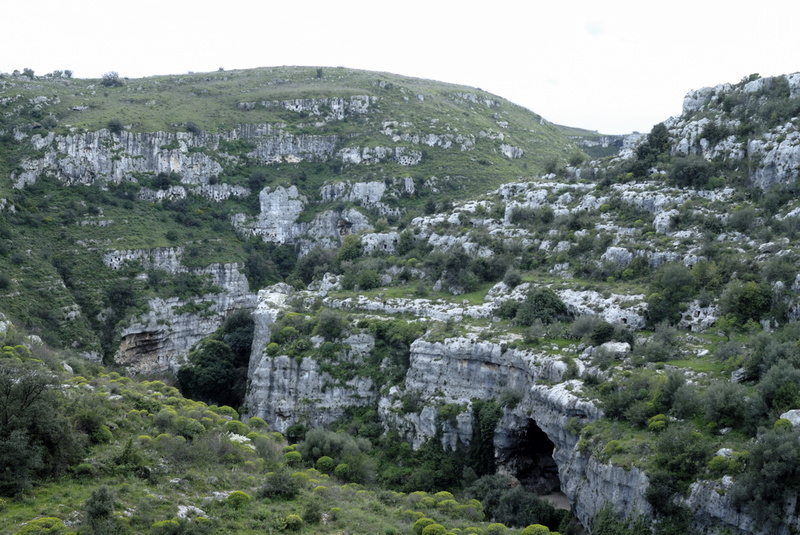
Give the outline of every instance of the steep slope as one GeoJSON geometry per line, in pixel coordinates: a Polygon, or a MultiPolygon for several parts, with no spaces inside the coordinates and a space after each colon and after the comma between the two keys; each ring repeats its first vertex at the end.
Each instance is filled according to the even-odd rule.
{"type": "MultiPolygon", "coordinates": [[[[480,429],[492,428],[488,445],[495,463],[533,488],[560,488],[583,525],[590,525],[610,502],[617,514],[631,519],[654,516],[661,527],[716,533],[789,533],[800,521],[792,504],[798,487],[763,488],[766,470],[792,474],[791,462],[769,461],[769,448],[796,445],[797,374],[796,325],[798,302],[797,199],[792,188],[793,171],[778,165],[773,188],[761,182],[764,160],[702,151],[706,137],[694,142],[695,151],[684,151],[686,126],[725,121],[725,110],[710,110],[700,119],[690,105],[685,114],[662,124],[622,159],[566,169],[561,175],[506,184],[479,200],[457,203],[447,211],[416,218],[401,229],[360,235],[360,249],[343,272],[326,274],[300,293],[281,285],[261,294],[256,314],[257,334],[251,358],[248,409],[283,429],[335,425],[357,410],[375,410],[384,429],[395,431],[418,447],[433,439],[453,448],[486,440],[480,429]],[[541,286],[550,288],[577,320],[572,324],[543,319],[526,328],[519,310],[541,286]],[[425,331],[409,342],[404,356],[388,354],[380,348],[405,321],[425,331]],[[347,313],[335,336],[320,335],[320,307],[347,313]],[[381,282],[373,289],[353,274],[380,268],[381,282]],[[494,261],[502,265],[501,282],[483,277],[494,261]],[[491,424],[481,419],[486,403],[499,409],[491,424]],[[286,337],[288,327],[308,334],[304,343],[286,337]],[[436,255],[458,259],[435,269],[436,255]],[[504,269],[519,268],[516,280],[504,269]]],[[[773,135],[767,123],[752,131],[752,145],[773,135]]],[[[791,115],[780,129],[790,139],[798,118],[791,115]]],[[[754,110],[775,104],[768,96],[754,110]]]]}
{"type": "MultiPolygon", "coordinates": [[[[2,255],[4,306],[46,336],[141,374],[177,371],[181,387],[207,401],[226,396],[248,378],[247,394],[232,403],[297,440],[310,428],[328,425],[386,445],[400,440],[458,458],[452,471],[467,478],[499,471],[512,475],[529,491],[561,490],[585,527],[609,510],[623,520],[654,514],[658,530],[787,534],[799,525],[793,469],[800,395],[798,235],[800,204],[796,196],[797,75],[759,79],[689,93],[682,115],[655,126],[647,136],[625,138],[619,155],[589,162],[567,135],[589,147],[617,142],[547,124],[538,116],[478,90],[383,74],[333,69],[283,68],[137,80],[104,80],[95,84],[58,78],[3,77],[2,255]],[[252,311],[252,341],[227,323],[241,310],[252,311]]],[[[387,486],[459,484],[436,470],[412,480],[402,458],[379,476],[387,486]]]]}
{"type": "MultiPolygon", "coordinates": [[[[46,335],[51,343],[76,345],[95,357],[112,358],[127,323],[168,322],[171,338],[186,338],[169,352],[157,341],[144,343],[158,349],[158,359],[175,359],[202,335],[211,333],[228,311],[251,301],[263,277],[248,271],[249,285],[242,279],[233,291],[212,272],[228,270],[227,281],[234,280],[252,254],[251,236],[276,244],[338,247],[342,234],[396,221],[430,201],[480,194],[503,182],[559,164],[578,150],[566,137],[536,114],[476,89],[388,74],[347,70],[286,67],[129,80],[109,75],[102,80],[76,80],[59,73],[33,78],[23,75],[0,75],[0,209],[3,215],[2,289],[6,311],[46,335]],[[152,310],[152,320],[131,320],[135,308],[152,310]],[[230,304],[207,305],[220,299],[230,304]]],[[[121,360],[145,338],[164,338],[156,334],[123,341],[121,360]]],[[[274,283],[281,276],[265,275],[274,283]]]]}
{"type": "Polygon", "coordinates": [[[747,177],[752,184],[765,191],[774,186],[788,187],[797,179],[800,160],[799,138],[797,119],[800,112],[800,74],[764,78],[752,74],[736,84],[723,84],[690,92],[685,97],[681,116],[665,123],[675,142],[672,149],[674,155],[700,155],[707,160],[725,164],[732,168],[739,166],[747,170],[747,177]]]}

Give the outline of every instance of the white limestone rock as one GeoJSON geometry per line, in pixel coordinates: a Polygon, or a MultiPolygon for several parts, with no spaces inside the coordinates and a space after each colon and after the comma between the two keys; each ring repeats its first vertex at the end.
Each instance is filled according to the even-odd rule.
{"type": "Polygon", "coordinates": [[[621,268],[626,268],[633,258],[633,254],[625,248],[621,247],[609,247],[601,256],[601,260],[615,264],[621,268]]]}
{"type": "Polygon", "coordinates": [[[800,426],[800,409],[794,409],[781,414],[780,417],[781,419],[785,419],[790,421],[793,427],[797,427],[800,426]]]}
{"type": "Polygon", "coordinates": [[[157,298],[149,300],[147,312],[132,319],[130,324],[122,330],[120,345],[114,357],[115,362],[126,367],[131,373],[138,374],[162,373],[167,371],[176,372],[183,363],[190,348],[196,343],[216,330],[228,315],[237,310],[255,308],[256,296],[250,292],[246,277],[239,272],[237,264],[213,264],[194,273],[210,276],[212,283],[220,289],[220,293],[212,293],[186,301],[176,298],[163,299],[157,298]],[[181,312],[181,307],[189,302],[202,306],[202,312],[181,312]]]}

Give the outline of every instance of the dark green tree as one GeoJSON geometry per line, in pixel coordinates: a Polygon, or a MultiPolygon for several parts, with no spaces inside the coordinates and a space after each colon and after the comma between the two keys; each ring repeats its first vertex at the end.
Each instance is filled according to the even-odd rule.
{"type": "Polygon", "coordinates": [[[85,525],[88,529],[88,533],[95,535],[113,535],[121,532],[120,526],[114,517],[114,502],[115,498],[113,493],[108,487],[104,485],[93,491],[85,505],[86,514],[85,525]]]}
{"type": "Polygon", "coordinates": [[[527,294],[525,298],[520,304],[515,317],[516,322],[522,325],[532,325],[537,319],[546,324],[561,320],[568,318],[568,308],[552,289],[544,287],[531,289],[527,294]]]}
{"type": "Polygon", "coordinates": [[[228,345],[216,339],[208,339],[197,346],[189,354],[189,364],[181,367],[177,375],[181,392],[187,397],[215,404],[237,406],[241,404],[242,396],[240,392],[241,379],[234,364],[234,353],[228,345]]]}
{"type": "Polygon", "coordinates": [[[670,182],[678,186],[698,188],[705,188],[712,173],[711,167],[705,159],[699,156],[690,155],[674,159],[668,177],[670,182]]]}
{"type": "Polygon", "coordinates": [[[794,429],[782,430],[778,429],[764,432],[756,443],[750,447],[745,471],[737,480],[737,485],[731,490],[733,503],[758,520],[767,523],[769,527],[774,527],[775,523],[784,517],[784,506],[789,498],[800,491],[800,449],[797,444],[800,439],[800,431],[794,429]]]}
{"type": "Polygon", "coordinates": [[[2,359],[0,363],[0,494],[13,495],[30,488],[36,478],[60,475],[71,465],[78,461],[83,452],[79,438],[72,426],[59,409],[60,399],[60,382],[57,376],[39,364],[31,362],[22,363],[14,359],[2,359]]]}
{"type": "Polygon", "coordinates": [[[123,82],[120,78],[119,74],[114,71],[110,71],[103,74],[100,83],[105,87],[115,87],[122,86],[123,82]]]}
{"type": "Polygon", "coordinates": [[[768,285],[752,281],[733,280],[726,287],[720,299],[720,310],[722,314],[731,314],[741,327],[750,321],[759,321],[770,311],[772,298],[771,290],[768,285]]]}

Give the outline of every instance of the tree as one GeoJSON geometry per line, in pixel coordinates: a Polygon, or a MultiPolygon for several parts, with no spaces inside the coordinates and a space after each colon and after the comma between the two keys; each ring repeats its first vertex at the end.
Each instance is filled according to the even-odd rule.
{"type": "Polygon", "coordinates": [[[357,235],[351,234],[344,237],[342,244],[336,256],[336,261],[341,264],[342,262],[355,260],[361,257],[362,253],[362,243],[361,238],[357,235]]]}
{"type": "Polygon", "coordinates": [[[656,164],[660,157],[668,153],[670,140],[668,131],[663,123],[659,123],[654,126],[644,142],[639,145],[636,150],[636,160],[638,165],[634,166],[634,173],[638,176],[642,176],[646,174],[650,167],[656,164]]]}
{"type": "Polygon", "coordinates": [[[674,159],[673,164],[668,176],[670,181],[676,185],[685,187],[704,188],[711,176],[711,167],[703,158],[699,156],[691,155],[674,159]]]}
{"type": "Polygon", "coordinates": [[[79,461],[82,451],[75,430],[59,410],[60,383],[57,376],[36,363],[21,363],[15,359],[2,359],[0,363],[0,494],[12,495],[30,488],[35,478],[62,474],[71,464],[79,461]]]}
{"type": "Polygon", "coordinates": [[[120,529],[114,517],[114,493],[106,486],[102,486],[92,492],[90,497],[85,504],[86,514],[85,524],[88,528],[90,533],[97,535],[109,535],[119,533],[120,529]]]}
{"type": "Polygon", "coordinates": [[[689,269],[680,263],[668,263],[661,267],[655,275],[650,286],[650,293],[647,298],[648,307],[647,312],[648,324],[652,327],[664,321],[674,324],[680,319],[680,314],[685,302],[691,298],[695,292],[694,279],[689,269]]]}
{"type": "Polygon", "coordinates": [[[116,87],[124,85],[120,78],[118,73],[114,71],[110,71],[103,74],[100,82],[102,86],[109,87],[116,87]]]}
{"type": "Polygon", "coordinates": [[[239,395],[232,392],[232,386],[237,383],[237,374],[234,364],[234,354],[228,345],[216,339],[208,339],[190,352],[189,357],[189,364],[180,368],[177,375],[180,388],[183,394],[191,398],[224,405],[237,405],[241,403],[239,395]]]}
{"type": "Polygon", "coordinates": [[[735,506],[742,508],[760,522],[766,522],[770,525],[777,520],[784,517],[784,506],[789,498],[800,490],[800,449],[797,444],[800,439],[800,431],[794,429],[786,430],[778,429],[766,431],[750,449],[745,471],[737,480],[737,484],[732,490],[732,500],[735,506]]]}
{"type": "Polygon", "coordinates": [[[348,322],[344,315],[340,312],[326,308],[319,314],[319,320],[315,329],[315,334],[321,336],[328,341],[333,341],[343,337],[347,334],[348,322]]]}
{"type": "Polygon", "coordinates": [[[726,287],[720,299],[720,309],[723,315],[728,313],[734,317],[739,326],[743,326],[750,321],[758,322],[768,313],[771,307],[771,290],[768,285],[750,281],[732,280],[726,287]]]}
{"type": "Polygon", "coordinates": [[[120,134],[123,130],[123,125],[120,120],[116,119],[112,119],[108,121],[107,126],[108,130],[114,134],[120,134]]]}
{"type": "Polygon", "coordinates": [[[530,290],[520,305],[515,318],[516,322],[522,325],[532,325],[537,319],[546,324],[566,318],[568,315],[567,307],[554,291],[549,288],[543,287],[530,290]]]}

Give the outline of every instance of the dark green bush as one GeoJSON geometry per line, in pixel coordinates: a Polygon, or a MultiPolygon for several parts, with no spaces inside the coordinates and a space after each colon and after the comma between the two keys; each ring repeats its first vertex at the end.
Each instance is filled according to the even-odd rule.
{"type": "Polygon", "coordinates": [[[274,471],[269,473],[264,477],[264,481],[257,493],[258,498],[282,499],[287,500],[294,498],[300,493],[302,486],[302,482],[297,478],[292,477],[292,472],[286,468],[282,467],[274,471]]]}
{"type": "Polygon", "coordinates": [[[542,323],[547,324],[566,319],[568,318],[568,311],[566,306],[551,288],[542,287],[530,290],[527,294],[524,300],[520,304],[515,318],[516,322],[522,325],[532,325],[536,320],[540,320],[542,323]]]}
{"type": "Polygon", "coordinates": [[[800,449],[797,445],[800,440],[800,431],[795,429],[787,430],[768,430],[760,436],[758,441],[750,447],[745,470],[737,479],[737,483],[731,492],[732,502],[760,522],[766,523],[769,528],[773,527],[783,519],[785,512],[784,507],[788,500],[800,490],[800,449]]]}
{"type": "Polygon", "coordinates": [[[705,188],[712,173],[711,167],[703,157],[689,155],[689,156],[674,158],[668,177],[670,182],[678,186],[698,188],[705,188]]]}

